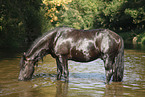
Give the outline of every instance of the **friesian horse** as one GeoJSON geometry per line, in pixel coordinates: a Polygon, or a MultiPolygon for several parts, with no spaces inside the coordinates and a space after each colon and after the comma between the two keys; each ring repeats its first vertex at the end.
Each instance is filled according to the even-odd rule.
{"type": "Polygon", "coordinates": [[[112,31],[107,29],[102,29],[84,30],[80,30],[72,28],[66,27],[58,27],[52,30],[51,30],[43,35],[35,41],[34,42],[31,46],[29,50],[25,53],[23,55],[20,62],[20,69],[19,80],[27,80],[31,79],[34,72],[34,67],[40,59],[41,59],[46,55],[50,53],[52,57],[56,59],[57,65],[57,79],[60,80],[63,74],[65,79],[68,79],[69,74],[68,67],[68,60],[71,60],[79,62],[88,62],[98,59],[96,58],[101,58],[104,62],[105,71],[106,75],[106,83],[108,84],[112,76],[113,76],[113,81],[118,82],[118,81],[122,81],[123,77],[124,67],[124,44],[123,40],[119,35],[112,31]]]}

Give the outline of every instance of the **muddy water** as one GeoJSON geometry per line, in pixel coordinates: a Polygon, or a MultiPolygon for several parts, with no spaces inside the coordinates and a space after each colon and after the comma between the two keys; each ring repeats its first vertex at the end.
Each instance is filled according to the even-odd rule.
{"type": "Polygon", "coordinates": [[[0,96],[5,97],[122,97],[127,96],[144,97],[145,95],[145,52],[141,51],[133,50],[125,50],[125,68],[124,81],[122,82],[117,83],[113,82],[110,82],[110,85],[105,85],[105,73],[103,65],[103,61],[99,59],[95,61],[88,63],[78,63],[71,61],[69,61],[69,72],[70,70],[69,82],[65,82],[64,80],[58,81],[56,79],[56,64],[54,59],[49,56],[45,56],[43,64],[40,60],[39,65],[36,69],[32,80],[30,81],[19,81],[17,80],[19,71],[19,67],[18,64],[20,60],[20,53],[14,53],[10,55],[10,52],[0,52],[0,96]]]}

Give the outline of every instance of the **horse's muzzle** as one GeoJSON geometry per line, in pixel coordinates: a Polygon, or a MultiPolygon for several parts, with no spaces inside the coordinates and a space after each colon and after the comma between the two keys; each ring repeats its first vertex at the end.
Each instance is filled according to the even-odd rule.
{"type": "Polygon", "coordinates": [[[18,81],[24,81],[24,78],[23,78],[19,76],[18,79],[18,81]]]}

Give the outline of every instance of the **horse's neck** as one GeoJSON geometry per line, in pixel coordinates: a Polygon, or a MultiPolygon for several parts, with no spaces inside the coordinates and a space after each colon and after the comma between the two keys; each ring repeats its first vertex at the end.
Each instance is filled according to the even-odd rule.
{"type": "Polygon", "coordinates": [[[50,45],[51,45],[53,40],[52,40],[54,36],[55,32],[53,33],[53,32],[48,34],[44,36],[42,36],[38,41],[37,39],[36,44],[34,41],[34,43],[27,53],[27,57],[31,60],[33,60],[37,58],[41,58],[46,55],[49,51],[50,49],[50,45]]]}

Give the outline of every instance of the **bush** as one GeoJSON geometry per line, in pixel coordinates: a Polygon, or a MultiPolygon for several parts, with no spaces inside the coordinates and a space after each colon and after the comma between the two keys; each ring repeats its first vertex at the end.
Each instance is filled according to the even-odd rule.
{"type": "Polygon", "coordinates": [[[137,42],[141,42],[140,43],[145,45],[145,32],[143,32],[135,37],[137,37],[137,42]]]}
{"type": "Polygon", "coordinates": [[[144,26],[145,7],[143,3],[145,3],[145,0],[43,0],[46,2],[43,2],[45,6],[44,8],[46,12],[45,16],[48,18],[53,26],[62,26],[64,25],[80,29],[84,29],[101,28],[108,28],[115,31],[128,31],[128,32],[135,29],[144,29],[145,25],[144,26]]]}
{"type": "Polygon", "coordinates": [[[11,0],[4,0],[0,3],[2,3],[0,7],[0,14],[1,12],[0,19],[0,24],[1,22],[0,29],[0,47],[16,47],[23,46],[23,45],[26,41],[29,42],[33,41],[33,40],[41,34],[41,28],[42,30],[41,24],[42,26],[42,21],[41,21],[43,16],[41,15],[40,10],[41,0],[27,0],[23,1],[19,0],[14,0],[12,3],[11,0]]]}
{"type": "Polygon", "coordinates": [[[10,0],[3,0],[1,5],[0,8],[0,14],[1,12],[0,21],[1,25],[0,26],[0,47],[7,46],[16,45],[20,45],[27,41],[27,42],[31,42],[32,41],[36,38],[43,32],[45,32],[48,28],[52,28],[58,26],[66,26],[73,27],[79,29],[108,28],[114,31],[119,32],[117,31],[124,32],[131,32],[132,30],[139,29],[144,29],[145,27],[145,0],[24,0],[26,1],[19,0],[15,0],[11,3],[10,0]]]}
{"type": "Polygon", "coordinates": [[[145,36],[141,39],[141,42],[144,46],[145,44],[145,36]]]}

